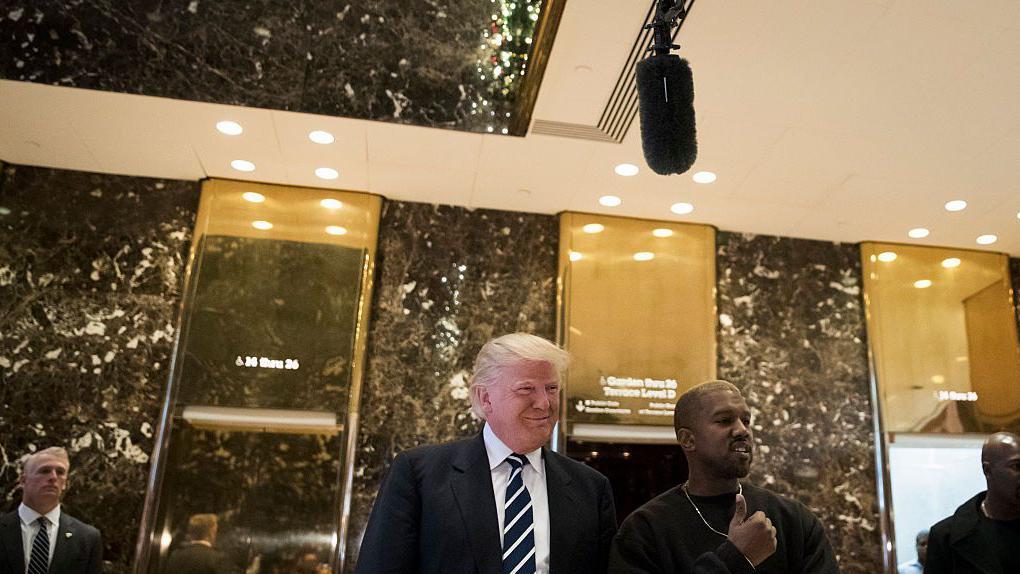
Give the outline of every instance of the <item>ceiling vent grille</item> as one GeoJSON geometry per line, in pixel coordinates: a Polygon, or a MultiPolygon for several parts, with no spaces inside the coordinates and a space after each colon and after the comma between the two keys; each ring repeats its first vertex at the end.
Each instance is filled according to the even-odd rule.
{"type": "MultiPolygon", "coordinates": [[[[612,92],[603,110],[598,125],[578,124],[537,119],[533,121],[531,133],[604,142],[621,143],[625,138],[638,113],[638,101],[635,77],[635,67],[638,61],[643,58],[653,42],[653,34],[651,29],[645,27],[651,24],[655,14],[657,0],[651,0],[643,25],[633,43],[628,57],[620,72],[612,92]]],[[[685,9],[684,14],[688,14],[695,0],[683,0],[685,9]]],[[[683,16],[672,35],[674,41],[681,28],[686,16],[683,16]]]]}

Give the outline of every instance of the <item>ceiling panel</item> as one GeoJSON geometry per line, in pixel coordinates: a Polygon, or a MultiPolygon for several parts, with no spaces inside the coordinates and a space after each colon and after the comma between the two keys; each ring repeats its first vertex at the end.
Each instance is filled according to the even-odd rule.
{"type": "Polygon", "coordinates": [[[288,167],[288,182],[294,185],[341,189],[356,191],[369,191],[367,152],[367,126],[370,122],[290,112],[272,111],[272,118],[282,158],[288,167]],[[335,138],[332,144],[314,143],[309,137],[310,132],[322,130],[330,133],[335,138]],[[331,168],[340,173],[338,178],[325,181],[314,174],[319,167],[331,168]]]}
{"type": "Polygon", "coordinates": [[[0,80],[0,156],[0,160],[11,163],[91,171],[100,171],[100,165],[72,127],[72,120],[78,109],[75,96],[66,90],[55,90],[32,84],[0,80]]]}

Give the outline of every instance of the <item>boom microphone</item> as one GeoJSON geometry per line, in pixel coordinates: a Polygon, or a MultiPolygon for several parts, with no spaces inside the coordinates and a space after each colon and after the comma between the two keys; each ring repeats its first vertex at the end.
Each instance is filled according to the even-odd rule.
{"type": "Polygon", "coordinates": [[[683,8],[676,6],[674,0],[660,0],[655,18],[650,26],[654,29],[654,55],[638,62],[636,66],[636,78],[641,120],[641,132],[643,153],[647,164],[657,174],[664,175],[685,173],[694,164],[697,154],[693,81],[692,71],[687,61],[670,53],[670,49],[680,47],[671,43],[670,31],[676,18],[684,13],[683,8]]]}

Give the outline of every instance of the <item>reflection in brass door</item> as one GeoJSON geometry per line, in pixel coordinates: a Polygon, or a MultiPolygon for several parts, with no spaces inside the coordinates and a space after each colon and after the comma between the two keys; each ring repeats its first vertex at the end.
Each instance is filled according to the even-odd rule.
{"type": "Polygon", "coordinates": [[[992,432],[1002,429],[1020,430],[1020,353],[1011,299],[1007,256],[994,253],[866,242],[862,247],[869,340],[885,432],[963,433],[968,432],[992,432]]]}
{"type": "Polygon", "coordinates": [[[171,376],[166,393],[138,543],[135,574],[165,574],[198,543],[207,543],[219,554],[224,571],[297,571],[305,567],[341,571],[344,563],[366,330],[381,198],[362,194],[209,179],[203,185],[171,376]],[[217,527],[196,533],[191,522],[195,519],[217,527]]]}
{"type": "Polygon", "coordinates": [[[935,468],[951,459],[952,449],[941,447],[953,441],[981,441],[982,436],[958,436],[1002,430],[1020,430],[1020,353],[1006,256],[995,253],[894,244],[864,243],[861,248],[869,345],[873,376],[872,398],[877,429],[876,464],[886,573],[894,574],[897,561],[909,560],[910,556],[896,556],[896,528],[902,531],[913,518],[952,511],[929,497],[922,502],[901,495],[900,502],[915,500],[909,506],[893,509],[893,486],[917,474],[917,467],[890,467],[891,451],[908,452],[911,444],[925,447],[929,465],[935,468]],[[893,515],[904,517],[903,525],[893,524],[893,515]]]}

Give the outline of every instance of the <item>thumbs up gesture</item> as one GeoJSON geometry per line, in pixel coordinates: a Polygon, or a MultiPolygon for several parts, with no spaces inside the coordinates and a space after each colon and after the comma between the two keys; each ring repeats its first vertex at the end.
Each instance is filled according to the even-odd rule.
{"type": "Polygon", "coordinates": [[[770,519],[767,518],[763,512],[759,511],[747,518],[747,503],[742,494],[737,494],[735,512],[729,526],[728,535],[729,539],[746,558],[756,567],[775,552],[777,547],[776,531],[770,519]]]}

